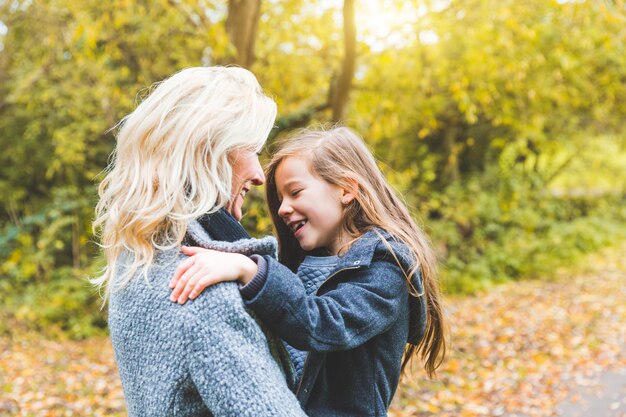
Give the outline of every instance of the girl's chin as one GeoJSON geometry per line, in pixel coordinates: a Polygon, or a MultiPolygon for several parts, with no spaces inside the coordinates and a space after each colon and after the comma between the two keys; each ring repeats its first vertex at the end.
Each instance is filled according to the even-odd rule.
{"type": "Polygon", "coordinates": [[[307,242],[300,238],[298,241],[300,248],[304,251],[311,251],[315,249],[314,245],[307,244],[307,242]]]}
{"type": "Polygon", "coordinates": [[[320,246],[315,244],[308,243],[300,241],[299,244],[300,247],[303,251],[310,252],[320,248],[320,246]]]}

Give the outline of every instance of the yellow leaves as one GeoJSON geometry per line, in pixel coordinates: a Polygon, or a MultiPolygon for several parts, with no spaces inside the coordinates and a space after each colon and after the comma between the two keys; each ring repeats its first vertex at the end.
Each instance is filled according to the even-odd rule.
{"type": "Polygon", "coordinates": [[[457,373],[462,370],[461,369],[461,362],[457,359],[453,358],[449,360],[448,360],[446,364],[446,368],[447,372],[453,373],[457,373]]]}
{"type": "Polygon", "coordinates": [[[79,40],[82,36],[85,30],[85,28],[83,24],[79,24],[76,26],[76,30],[74,32],[73,37],[73,41],[75,42],[79,40]]]}
{"type": "Polygon", "coordinates": [[[427,403],[425,409],[425,411],[432,413],[437,413],[441,411],[441,409],[437,406],[431,403],[427,403]]]}
{"type": "Polygon", "coordinates": [[[116,13],[114,16],[112,24],[113,24],[113,28],[117,30],[122,28],[127,24],[128,20],[127,16],[124,14],[120,13],[116,13]]]}
{"type": "Polygon", "coordinates": [[[546,352],[536,351],[538,352],[533,352],[530,357],[533,363],[538,364],[536,365],[541,365],[547,362],[550,358],[550,357],[546,352]]]}
{"type": "Polygon", "coordinates": [[[37,266],[31,262],[23,262],[27,255],[24,252],[23,247],[32,247],[34,243],[31,235],[25,234],[20,234],[17,238],[17,240],[20,244],[20,246],[13,250],[5,261],[0,264],[1,268],[0,271],[4,272],[11,271],[11,273],[25,278],[34,276],[37,271],[37,266]]]}
{"type": "Polygon", "coordinates": [[[11,254],[7,260],[7,262],[15,263],[16,264],[22,257],[22,253],[21,249],[17,248],[19,249],[13,250],[11,254]]]}
{"type": "MultiPolygon", "coordinates": [[[[565,397],[572,386],[591,386],[593,374],[603,367],[626,366],[626,353],[622,348],[626,335],[626,262],[622,257],[625,247],[590,258],[585,269],[575,275],[565,269],[551,282],[523,282],[504,285],[477,296],[450,299],[447,305],[452,341],[449,358],[445,361],[435,380],[427,381],[421,372],[404,378],[388,415],[394,417],[437,415],[441,417],[471,417],[525,415],[531,417],[551,417],[556,407],[565,397]]],[[[110,344],[107,340],[97,338],[80,342],[43,340],[33,335],[21,335],[16,339],[0,338],[0,375],[6,376],[6,382],[2,385],[3,399],[0,406],[13,415],[34,415],[61,416],[69,410],[78,415],[103,416],[124,416],[124,400],[110,344]]],[[[29,318],[29,310],[20,311],[25,318],[29,318]]]]}
{"type": "Polygon", "coordinates": [[[98,34],[94,29],[93,27],[90,27],[85,33],[84,41],[88,52],[93,51],[96,47],[97,42],[98,38],[98,34]]]}
{"type": "Polygon", "coordinates": [[[112,349],[108,340],[98,338],[80,342],[43,340],[27,335],[21,336],[19,341],[9,342],[5,339],[0,339],[0,347],[6,355],[0,356],[0,373],[7,381],[2,388],[4,392],[0,404],[0,412],[5,411],[12,415],[62,416],[67,415],[112,416],[125,416],[125,410],[122,389],[114,362],[112,349]]]}

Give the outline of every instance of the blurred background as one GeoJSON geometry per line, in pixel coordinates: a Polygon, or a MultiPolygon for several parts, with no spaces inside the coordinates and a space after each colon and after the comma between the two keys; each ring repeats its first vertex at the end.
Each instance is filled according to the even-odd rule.
{"type": "MultiPolygon", "coordinates": [[[[441,262],[441,282],[449,297],[490,293],[498,284],[532,278],[551,281],[559,270],[578,268],[581,260],[626,242],[626,4],[621,0],[319,0],[162,0],[4,1],[0,2],[0,321],[0,333],[6,338],[28,331],[46,338],[85,340],[106,336],[106,316],[97,293],[85,280],[104,265],[91,227],[98,186],[116,140],[110,129],[136,106],[151,84],[189,66],[236,64],[250,69],[278,104],[279,114],[265,157],[276,137],[291,129],[319,123],[344,123],[361,133],[379,160],[382,169],[432,238],[441,262]]],[[[261,190],[248,195],[244,224],[255,236],[272,232],[261,190]]]]}

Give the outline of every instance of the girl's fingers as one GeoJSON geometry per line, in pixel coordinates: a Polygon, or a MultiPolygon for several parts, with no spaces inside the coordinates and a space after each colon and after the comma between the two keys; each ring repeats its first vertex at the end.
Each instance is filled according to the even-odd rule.
{"type": "Polygon", "coordinates": [[[203,275],[202,271],[197,271],[188,281],[185,287],[182,292],[179,296],[177,302],[180,304],[184,304],[189,298],[190,293],[193,291],[197,284],[201,279],[204,275],[203,275]]]}
{"type": "Polygon", "coordinates": [[[174,288],[181,277],[195,262],[195,257],[191,257],[180,263],[176,269],[174,274],[169,284],[169,288],[174,288]]]}
{"type": "Polygon", "coordinates": [[[194,264],[186,270],[176,283],[174,288],[170,296],[170,300],[173,302],[176,302],[181,294],[190,278],[194,276],[196,272],[200,269],[199,266],[194,264]]]}
{"type": "Polygon", "coordinates": [[[215,272],[212,266],[216,252],[208,249],[197,247],[189,247],[183,246],[182,251],[190,257],[181,263],[177,268],[169,284],[169,288],[174,288],[169,299],[173,302],[177,302],[183,305],[190,297],[194,299],[207,287],[219,281],[209,278],[211,272],[215,272]]]}
{"type": "Polygon", "coordinates": [[[192,256],[196,254],[204,251],[208,251],[208,249],[192,246],[182,246],[181,249],[183,253],[189,256],[192,256]]]}
{"type": "Polygon", "coordinates": [[[194,276],[189,279],[185,288],[178,298],[178,302],[181,304],[185,304],[189,298],[194,299],[207,287],[216,283],[214,279],[204,271],[197,271],[194,276]]]}
{"type": "Polygon", "coordinates": [[[205,275],[198,281],[189,295],[189,298],[193,300],[193,299],[197,298],[197,296],[201,294],[203,290],[212,285],[216,283],[216,281],[212,280],[210,276],[205,275]]]}

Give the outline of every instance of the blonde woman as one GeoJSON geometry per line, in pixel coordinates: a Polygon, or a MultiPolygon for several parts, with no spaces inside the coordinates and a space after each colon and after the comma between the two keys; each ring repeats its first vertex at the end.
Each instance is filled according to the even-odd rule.
{"type": "Polygon", "coordinates": [[[120,122],[114,158],[101,185],[94,228],[99,232],[107,263],[102,275],[93,281],[102,289],[109,304],[109,328],[123,386],[129,416],[304,416],[286,381],[292,378],[283,347],[261,329],[258,322],[247,313],[236,283],[227,283],[210,288],[193,302],[182,305],[170,302],[168,282],[185,256],[180,251],[181,243],[243,254],[261,253],[274,254],[276,247],[274,238],[250,239],[239,223],[243,201],[251,186],[263,184],[264,178],[257,155],[265,142],[276,116],[276,104],[263,93],[254,76],[242,68],[211,67],[186,69],[161,82],[137,108],[120,122]]]}

